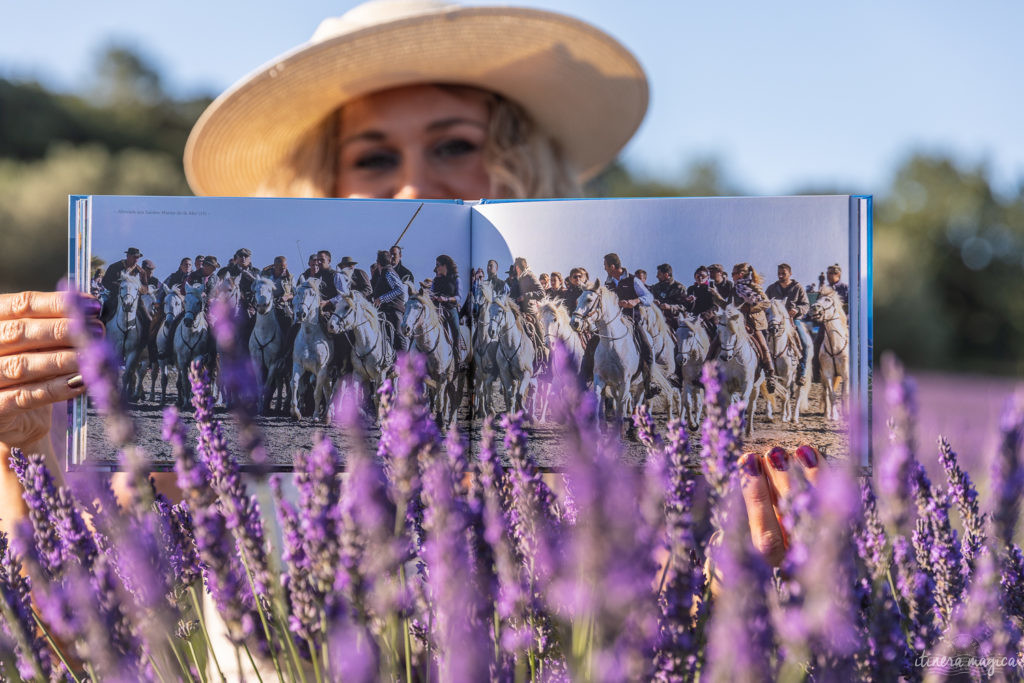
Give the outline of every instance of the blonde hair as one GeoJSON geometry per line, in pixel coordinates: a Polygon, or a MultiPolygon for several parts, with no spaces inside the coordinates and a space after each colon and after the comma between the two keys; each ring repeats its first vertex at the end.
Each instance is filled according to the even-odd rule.
{"type": "Polygon", "coordinates": [[[743,277],[749,277],[754,284],[761,285],[764,280],[762,276],[758,274],[751,264],[746,262],[736,264],[733,268],[733,273],[739,271],[743,277]]]}
{"type": "MultiPolygon", "coordinates": [[[[582,190],[576,172],[565,158],[557,142],[540,130],[522,107],[500,95],[468,86],[438,85],[446,91],[484,93],[487,98],[489,117],[486,141],[483,152],[485,166],[491,182],[491,195],[495,198],[549,198],[582,196],[582,190]]],[[[337,186],[341,111],[340,107],[303,136],[287,159],[272,171],[256,192],[256,196],[291,197],[333,197],[337,186]]]]}

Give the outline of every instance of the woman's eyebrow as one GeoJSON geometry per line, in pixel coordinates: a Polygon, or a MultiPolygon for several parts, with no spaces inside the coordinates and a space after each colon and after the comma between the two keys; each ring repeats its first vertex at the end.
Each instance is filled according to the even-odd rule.
{"type": "Polygon", "coordinates": [[[429,132],[434,132],[454,126],[462,124],[474,126],[482,129],[486,128],[486,123],[477,120],[460,117],[448,117],[450,118],[441,119],[433,122],[428,125],[426,130],[429,132]]]}
{"type": "Polygon", "coordinates": [[[348,144],[356,141],[379,142],[386,140],[386,136],[383,132],[375,130],[366,130],[341,139],[339,145],[343,147],[348,144]]]}

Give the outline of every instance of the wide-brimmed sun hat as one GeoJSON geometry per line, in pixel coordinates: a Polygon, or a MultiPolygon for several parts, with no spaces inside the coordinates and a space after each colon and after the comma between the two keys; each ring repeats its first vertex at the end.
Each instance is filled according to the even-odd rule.
{"type": "Polygon", "coordinates": [[[339,17],[324,19],[309,42],[278,57],[236,83],[213,102],[196,123],[185,147],[184,168],[190,187],[199,195],[245,196],[253,194],[272,170],[285,161],[300,139],[344,103],[376,91],[412,84],[438,83],[474,86],[495,92],[521,105],[543,131],[556,141],[583,181],[592,177],[612,161],[640,125],[648,105],[648,88],[644,71],[633,55],[611,36],[578,19],[548,11],[506,6],[461,6],[433,0],[375,0],[358,6],[339,17]]]}

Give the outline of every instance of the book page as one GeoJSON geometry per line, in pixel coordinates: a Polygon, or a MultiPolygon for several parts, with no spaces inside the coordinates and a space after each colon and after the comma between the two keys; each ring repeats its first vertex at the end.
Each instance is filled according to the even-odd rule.
{"type": "MultiPolygon", "coordinates": [[[[499,308],[479,304],[499,290],[516,289],[509,268],[517,257],[525,260],[532,277],[567,280],[575,267],[587,270],[585,288],[604,288],[610,277],[604,257],[613,252],[630,278],[640,270],[653,305],[625,309],[628,327],[622,326],[618,300],[637,296],[620,291],[605,308],[604,317],[614,329],[602,328],[596,310],[583,308],[579,291],[544,292],[544,303],[562,306],[563,324],[557,325],[555,308],[533,324],[540,329],[536,342],[543,344],[560,334],[582,354],[580,378],[590,390],[603,392],[607,420],[629,423],[629,408],[621,408],[625,394],[648,405],[661,428],[671,417],[689,418],[691,445],[699,452],[701,388],[699,378],[702,361],[683,318],[701,319],[709,355],[726,365],[733,399],[748,403],[746,449],[763,451],[777,444],[791,449],[807,442],[831,458],[850,458],[849,416],[866,414],[868,382],[850,376],[869,370],[867,325],[849,326],[849,305],[870,310],[863,284],[868,276],[860,245],[868,238],[848,195],[815,197],[626,199],[517,202],[486,202],[475,207],[473,218],[473,268],[493,271],[475,310],[479,321],[482,308],[501,314],[499,308]],[[766,325],[773,312],[744,317],[739,329],[729,332],[722,308],[708,309],[702,292],[669,314],[660,305],[697,285],[697,268],[721,264],[726,282],[731,284],[734,265],[750,263],[759,276],[762,293],[778,280],[778,265],[787,263],[807,305],[793,318],[782,308],[775,320],[785,319],[787,332],[773,340],[766,325]],[[643,373],[637,368],[640,342],[634,340],[634,315],[641,320],[653,361],[668,385],[652,376],[650,384],[660,385],[657,396],[647,397],[643,373]],[[840,290],[840,314],[834,308],[812,320],[813,308],[832,265],[840,267],[839,283],[825,292],[840,290]],[[756,345],[753,328],[758,327],[772,358],[774,392],[768,393],[764,369],[749,347],[756,345]],[[795,380],[805,352],[812,358],[801,386],[795,380]],[[629,379],[615,381],[617,362],[631,366],[629,379]],[[581,331],[564,332],[575,312],[581,331]],[[663,265],[671,266],[671,279],[658,272],[663,265]],[[657,310],[649,320],[645,309],[657,310]]],[[[501,370],[522,365],[501,353],[500,339],[481,335],[474,339],[474,354],[485,360],[497,345],[499,361],[479,381],[488,404],[474,413],[473,437],[478,439],[482,416],[519,408],[527,412],[533,451],[543,466],[558,468],[558,427],[545,412],[551,389],[545,386],[543,358],[526,372],[501,370]],[[524,375],[529,387],[513,395],[524,375]]],[[[629,458],[643,459],[644,450],[621,426],[629,458]]],[[[524,312],[530,308],[521,300],[511,307],[524,312]]],[[[831,297],[823,297],[819,306],[833,303],[831,297]]]]}
{"type": "MultiPolygon", "coordinates": [[[[258,373],[260,404],[256,425],[262,432],[270,467],[287,470],[296,449],[310,449],[316,433],[325,432],[345,451],[331,420],[330,404],[344,385],[360,386],[372,441],[379,437],[372,395],[394,367],[393,334],[400,335],[406,304],[424,281],[434,278],[439,255],[449,256],[459,271],[470,269],[469,208],[458,202],[380,200],[186,198],[182,197],[96,197],[92,197],[87,230],[72,230],[69,253],[83,255],[72,262],[82,266],[92,258],[91,273],[71,272],[71,281],[86,283],[104,300],[107,335],[122,366],[120,375],[139,442],[157,470],[171,467],[170,446],[160,438],[163,408],[177,404],[188,426],[194,431],[187,376],[188,363],[200,358],[214,373],[224,370],[223,350],[212,340],[214,291],[225,294],[239,317],[238,334],[258,373]],[[393,265],[404,290],[400,299],[387,301],[388,276],[379,290],[374,266],[379,250],[387,251],[397,243],[402,247],[399,264],[393,265]],[[329,320],[341,305],[327,301],[338,293],[334,274],[339,274],[364,305],[345,304],[351,315],[332,333],[329,320]],[[319,282],[310,310],[321,310],[299,320],[299,286],[306,277],[319,282]],[[217,259],[207,275],[195,267],[201,256],[217,259]],[[253,281],[269,280],[269,294],[253,291],[253,281]],[[376,336],[383,334],[389,343],[386,355],[376,336]],[[122,292],[121,270],[131,273],[122,292]],[[198,312],[187,312],[194,296],[198,312]],[[320,263],[327,250],[331,261],[320,263]]],[[[117,452],[93,407],[82,402],[75,423],[81,425],[71,437],[71,465],[116,468],[117,452]]],[[[247,464],[230,408],[234,399],[227,385],[214,377],[217,416],[225,418],[230,448],[247,464]]]]}

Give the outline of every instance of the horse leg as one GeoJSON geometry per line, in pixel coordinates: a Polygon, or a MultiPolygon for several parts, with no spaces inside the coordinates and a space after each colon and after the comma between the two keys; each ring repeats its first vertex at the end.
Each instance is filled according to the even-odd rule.
{"type": "Polygon", "coordinates": [[[298,403],[298,400],[302,393],[302,388],[301,383],[303,372],[302,368],[298,364],[293,364],[291,382],[292,393],[291,402],[291,414],[294,419],[301,421],[302,417],[298,403]]]}

